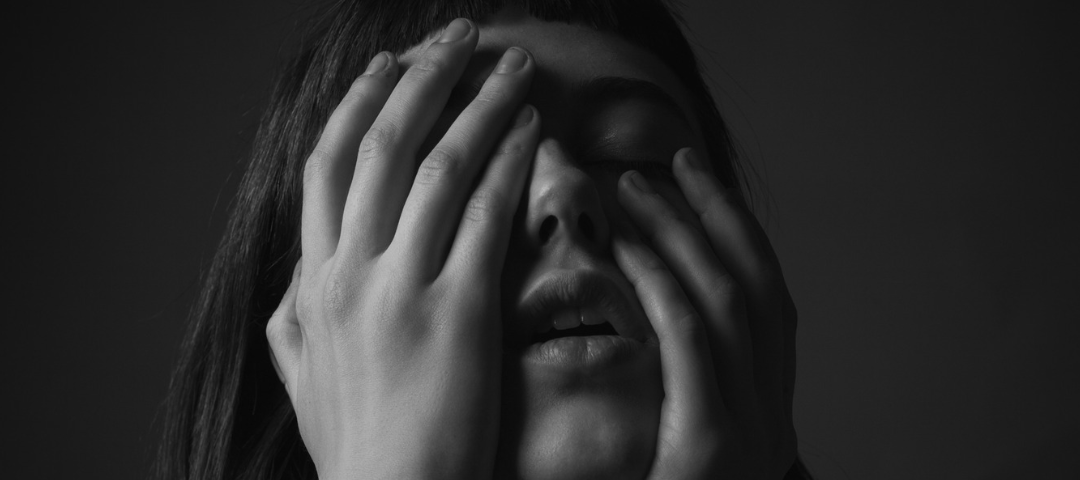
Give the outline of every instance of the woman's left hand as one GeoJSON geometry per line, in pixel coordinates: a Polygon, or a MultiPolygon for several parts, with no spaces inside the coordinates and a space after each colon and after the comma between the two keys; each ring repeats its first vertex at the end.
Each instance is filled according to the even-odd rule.
{"type": "Polygon", "coordinates": [[[781,479],[792,465],[796,454],[796,439],[791,416],[795,371],[794,348],[796,313],[777,260],[762,229],[735,192],[726,190],[691,149],[682,149],[676,154],[673,171],[683,195],[700,220],[704,233],[689,219],[684,218],[666,198],[654,191],[640,173],[630,171],[620,179],[619,200],[646,241],[637,241],[633,232],[618,234],[612,243],[616,261],[629,278],[659,338],[665,399],[662,408],[655,458],[648,479],[691,479],[702,478],[781,479]]]}

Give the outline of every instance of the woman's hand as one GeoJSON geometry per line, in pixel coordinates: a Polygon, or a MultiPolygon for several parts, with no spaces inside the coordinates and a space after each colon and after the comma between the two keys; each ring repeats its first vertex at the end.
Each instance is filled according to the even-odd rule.
{"type": "Polygon", "coordinates": [[[620,179],[619,200],[655,252],[631,234],[616,236],[613,247],[617,263],[630,279],[659,338],[665,396],[655,459],[649,479],[692,479],[705,478],[782,479],[796,457],[796,439],[791,416],[795,371],[794,348],[796,313],[777,260],[760,225],[734,192],[726,190],[691,149],[683,149],[675,155],[674,170],[676,181],[704,229],[704,235],[662,196],[654,191],[640,173],[630,171],[620,179]]]}
{"type": "Polygon", "coordinates": [[[530,56],[521,49],[508,49],[474,101],[465,108],[417,168],[415,160],[475,48],[479,32],[470,22],[459,19],[449,25],[438,42],[431,44],[398,82],[398,61],[388,52],[377,56],[334,111],[305,167],[301,232],[303,264],[292,287],[266,328],[272,352],[297,415],[300,433],[321,478],[483,478],[493,470],[499,418],[501,329],[499,281],[514,213],[522,193],[539,134],[539,118],[534,108],[522,105],[535,68],[530,56]]]}

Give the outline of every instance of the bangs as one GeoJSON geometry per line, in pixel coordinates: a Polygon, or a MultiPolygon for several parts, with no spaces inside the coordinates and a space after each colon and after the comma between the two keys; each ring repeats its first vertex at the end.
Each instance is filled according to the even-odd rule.
{"type": "Polygon", "coordinates": [[[682,31],[682,21],[673,2],[659,0],[335,0],[320,16],[309,46],[304,46],[292,73],[305,99],[292,107],[309,111],[321,125],[351,83],[364,69],[368,60],[381,51],[403,53],[456,18],[464,17],[480,22],[506,7],[515,7],[540,20],[584,25],[597,30],[615,34],[630,43],[651,53],[671,70],[695,100],[694,113],[702,127],[712,134],[705,137],[710,159],[720,180],[727,186],[747,186],[726,128],[702,75],[696,58],[682,31]]]}
{"type": "Polygon", "coordinates": [[[329,21],[336,23],[340,19],[363,19],[364,26],[375,26],[374,31],[352,31],[357,41],[376,51],[389,51],[400,53],[419,43],[429,34],[442,28],[452,20],[461,17],[473,19],[478,22],[506,7],[517,7],[532,16],[545,21],[549,21],[584,24],[598,30],[617,31],[620,21],[617,10],[640,11],[644,4],[659,2],[643,2],[639,1],[619,2],[619,9],[615,8],[615,2],[608,0],[573,1],[569,0],[450,0],[440,1],[422,0],[376,1],[339,0],[330,9],[329,21]]]}

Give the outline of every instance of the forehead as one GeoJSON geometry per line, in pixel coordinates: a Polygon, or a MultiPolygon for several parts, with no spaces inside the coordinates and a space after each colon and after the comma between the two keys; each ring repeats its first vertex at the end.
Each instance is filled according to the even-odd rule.
{"type": "MultiPolygon", "coordinates": [[[[605,77],[621,77],[653,83],[675,100],[697,134],[701,134],[694,111],[692,98],[675,75],[653,54],[611,33],[596,30],[584,25],[542,21],[526,14],[508,10],[479,22],[479,42],[473,59],[462,78],[462,83],[480,83],[494,67],[502,53],[511,46],[523,47],[533,55],[538,67],[528,101],[542,109],[546,105],[557,105],[571,96],[576,85],[582,85],[593,79],[605,77]]],[[[434,32],[430,37],[399,56],[401,63],[408,66],[415,62],[427,46],[435,40],[440,32],[434,32]]]]}

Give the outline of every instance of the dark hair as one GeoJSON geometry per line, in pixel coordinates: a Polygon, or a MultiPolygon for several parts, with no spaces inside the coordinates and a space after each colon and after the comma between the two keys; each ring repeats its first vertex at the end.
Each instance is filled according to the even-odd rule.
{"type": "Polygon", "coordinates": [[[723,122],[701,75],[694,55],[680,29],[680,21],[663,0],[335,0],[327,7],[307,43],[281,74],[260,124],[254,147],[224,234],[194,309],[170,386],[162,441],[155,470],[161,479],[223,479],[316,478],[315,469],[301,441],[290,402],[271,365],[265,334],[265,325],[287,287],[293,267],[298,258],[302,167],[329,115],[371,57],[383,50],[401,53],[458,16],[481,20],[511,3],[542,20],[578,23],[613,33],[653,53],[671,69],[696,100],[696,114],[707,135],[708,151],[720,178],[727,186],[745,185],[723,122]]]}

